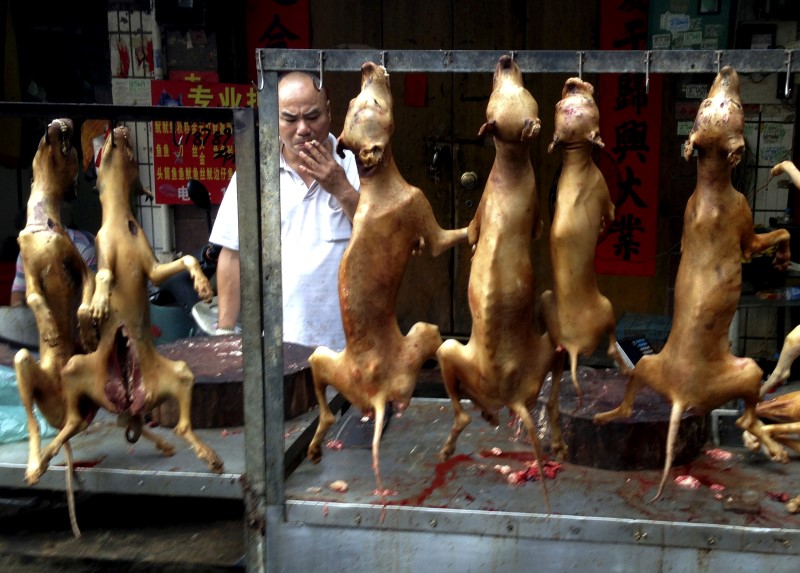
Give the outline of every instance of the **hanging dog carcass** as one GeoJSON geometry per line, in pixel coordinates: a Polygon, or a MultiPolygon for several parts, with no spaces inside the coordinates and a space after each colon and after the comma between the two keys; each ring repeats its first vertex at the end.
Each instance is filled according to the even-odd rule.
{"type": "Polygon", "coordinates": [[[615,409],[595,416],[595,423],[605,423],[631,415],[635,395],[642,386],[649,386],[672,402],[664,470],[654,501],[661,496],[675,453],[675,444],[681,415],[690,408],[699,415],[738,397],[744,401],[744,412],[735,424],[758,437],[773,459],[787,462],[787,453],[765,430],[756,413],[762,372],[753,359],[734,356],[730,351],[728,331],[740,298],[742,278],[742,258],[748,260],[752,254],[776,245],[775,266],[784,270],[789,262],[789,233],[784,229],[756,235],[747,198],[731,185],[731,172],[741,159],[745,144],[743,136],[744,115],[739,93],[739,77],[731,67],[725,67],[720,70],[706,98],[701,104],[684,151],[687,160],[697,151],[697,184],[685,210],[680,262],[675,286],[673,324],[668,340],[660,353],[642,358],[633,369],[621,404],[615,409]]]}
{"type": "Polygon", "coordinates": [[[83,409],[88,402],[118,414],[122,425],[127,425],[126,438],[133,443],[142,436],[150,440],[166,455],[174,454],[174,447],[156,433],[143,426],[143,415],[170,397],[176,398],[179,409],[179,419],[174,431],[191,445],[197,455],[213,472],[221,472],[224,464],[217,454],[194,433],[190,421],[192,389],[194,377],[185,361],[170,361],[158,353],[153,343],[150,322],[147,280],[157,285],[176,273],[187,270],[200,297],[208,301],[212,299],[212,290],[196,259],[188,255],[169,263],[159,264],[141,227],[131,212],[130,197],[143,191],[128,127],[120,126],[110,132],[102,150],[97,182],[102,209],[102,224],[97,236],[98,269],[95,292],[91,302],[90,315],[99,325],[99,342],[96,350],[90,354],[73,356],[62,371],[66,416],[61,430],[42,453],[41,472],[65,442],[88,425],[83,409]]]}
{"type": "MultiPolygon", "coordinates": [[[[547,151],[562,150],[562,164],[550,237],[550,248],[554,283],[552,291],[545,291],[542,296],[542,311],[548,331],[554,343],[569,354],[572,380],[580,397],[577,375],[578,357],[593,353],[604,336],[608,342],[608,353],[617,363],[624,374],[628,370],[616,346],[615,330],[616,322],[611,302],[599,291],[594,266],[596,244],[613,222],[615,209],[604,178],[592,157],[593,148],[604,146],[599,133],[599,112],[593,97],[594,90],[591,84],[578,78],[570,78],[565,82],[561,100],[556,104],[554,137],[547,151]]],[[[550,399],[557,399],[559,388],[558,381],[554,379],[550,399]]],[[[555,453],[563,457],[567,452],[555,449],[563,445],[557,439],[552,442],[555,453]]],[[[560,429],[554,426],[551,431],[559,433],[560,429]]]]}
{"type": "Polygon", "coordinates": [[[397,168],[391,144],[394,125],[389,75],[384,67],[366,61],[362,66],[361,93],[350,102],[338,147],[352,150],[355,154],[361,180],[359,204],[354,218],[352,235],[339,268],[339,294],[346,344],[342,353],[320,346],[310,357],[316,395],[320,409],[319,425],[308,449],[308,458],[315,463],[320,461],[322,440],[335,419],[325,400],[325,388],[330,385],[365,414],[374,415],[375,427],[372,445],[372,463],[379,492],[383,493],[379,462],[379,445],[387,403],[391,403],[399,413],[409,404],[422,364],[434,356],[442,342],[437,325],[419,322],[403,337],[396,318],[397,294],[411,253],[427,247],[434,257],[466,238],[466,229],[444,230],[437,223],[432,208],[421,190],[407,183],[397,168]]]}
{"type": "MultiPolygon", "coordinates": [[[[15,355],[15,369],[20,397],[26,412],[29,441],[29,454],[25,474],[26,483],[36,485],[46,468],[41,459],[41,432],[34,414],[34,404],[53,428],[64,428],[67,415],[67,406],[61,370],[76,350],[74,334],[77,313],[78,329],[84,350],[93,350],[98,342],[90,313],[91,298],[94,291],[94,276],[61,223],[61,203],[77,191],[78,160],[76,151],[72,144],[73,122],[69,119],[56,119],[48,125],[32,162],[33,178],[28,204],[26,225],[18,237],[25,275],[27,305],[33,312],[39,333],[39,360],[25,348],[15,355]]],[[[75,518],[72,488],[72,453],[69,443],[65,441],[67,492],[71,524],[76,538],[80,535],[75,518]]],[[[83,418],[91,421],[97,410],[83,405],[78,414],[83,418]]]]}
{"type": "MultiPolygon", "coordinates": [[[[524,86],[520,68],[510,56],[502,56],[495,67],[493,86],[486,113],[487,121],[479,130],[479,136],[493,135],[496,156],[476,213],[468,228],[469,243],[474,247],[468,289],[468,298],[473,322],[470,339],[466,345],[452,339],[445,342],[437,353],[444,381],[455,412],[454,424],[439,456],[445,460],[453,454],[459,436],[471,421],[461,402],[462,398],[468,398],[481,410],[483,418],[493,425],[498,425],[498,411],[506,406],[520,418],[528,433],[538,462],[540,458],[540,447],[534,423],[528,409],[536,401],[548,371],[554,367],[553,378],[560,380],[564,356],[557,354],[547,332],[536,330],[535,277],[531,258],[533,238],[541,232],[542,224],[537,203],[535,176],[530,157],[530,142],[540,131],[537,102],[524,86]]],[[[558,411],[556,406],[549,409],[551,426],[558,426],[558,411]]],[[[542,478],[545,502],[549,511],[546,487],[542,478]]]]}

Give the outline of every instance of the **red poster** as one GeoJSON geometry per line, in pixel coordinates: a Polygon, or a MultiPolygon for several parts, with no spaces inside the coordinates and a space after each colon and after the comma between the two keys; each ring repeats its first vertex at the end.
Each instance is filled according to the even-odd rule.
{"type": "MultiPolygon", "coordinates": [[[[600,112],[600,130],[605,146],[599,165],[604,174],[616,207],[615,219],[607,236],[598,246],[596,253],[596,271],[605,274],[651,276],[655,274],[656,262],[662,87],[661,76],[649,75],[649,91],[646,85],[645,63],[642,57],[642,73],[614,74],[602,74],[598,81],[597,99],[600,112]]],[[[600,48],[604,50],[645,50],[647,46],[648,3],[623,0],[601,0],[600,48]]]]}
{"type": "MultiPolygon", "coordinates": [[[[232,122],[213,123],[168,121],[155,121],[153,125],[155,188],[156,202],[160,204],[190,204],[186,186],[188,179],[198,179],[209,189],[212,204],[219,204],[235,168],[234,140],[232,122]]],[[[161,80],[152,80],[151,85],[152,105],[215,107],[257,107],[257,90],[250,85],[161,80]]]]}
{"type": "Polygon", "coordinates": [[[257,79],[255,50],[261,48],[279,48],[306,49],[310,47],[310,21],[308,0],[247,0],[247,40],[248,68],[249,79],[254,83],[257,79]]]}
{"type": "Polygon", "coordinates": [[[219,77],[217,71],[207,70],[176,70],[170,69],[168,72],[168,79],[172,81],[187,81],[192,82],[215,83],[219,83],[219,77]]]}

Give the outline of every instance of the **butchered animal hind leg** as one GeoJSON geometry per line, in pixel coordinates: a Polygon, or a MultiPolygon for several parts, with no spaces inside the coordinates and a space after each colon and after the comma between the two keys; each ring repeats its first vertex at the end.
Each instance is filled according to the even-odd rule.
{"type": "Polygon", "coordinates": [[[539,473],[546,510],[550,514],[551,510],[545,479],[544,468],[541,461],[541,446],[537,435],[535,426],[528,410],[524,403],[513,403],[508,406],[521,420],[527,431],[534,451],[535,459],[538,465],[539,473]]]}
{"type": "Polygon", "coordinates": [[[308,359],[312,370],[314,389],[319,409],[319,421],[314,435],[307,450],[307,456],[312,463],[317,463],[321,460],[322,454],[321,444],[327,432],[334,422],[335,417],[328,404],[326,396],[326,387],[331,385],[335,371],[342,366],[344,352],[338,353],[326,347],[318,347],[308,359]]]}
{"type": "Polygon", "coordinates": [[[35,485],[44,471],[41,467],[41,436],[39,424],[34,414],[34,392],[38,381],[45,375],[30,352],[26,349],[21,349],[15,356],[14,362],[18,389],[26,414],[27,426],[29,437],[29,453],[25,476],[28,485],[35,485]]]}
{"type": "Polygon", "coordinates": [[[471,417],[463,408],[461,402],[461,385],[475,386],[479,375],[477,367],[468,356],[466,347],[456,340],[450,339],[442,344],[437,352],[437,356],[446,389],[454,409],[454,421],[451,431],[441,449],[439,455],[440,459],[445,461],[455,452],[455,446],[459,436],[471,421],[471,417]]]}
{"type": "Polygon", "coordinates": [[[223,469],[223,462],[215,451],[198,437],[191,426],[191,410],[192,390],[195,378],[185,361],[172,361],[160,356],[156,355],[164,366],[156,371],[163,373],[161,377],[153,387],[159,388],[161,394],[174,396],[178,402],[179,410],[179,420],[173,431],[188,442],[198,458],[206,463],[211,471],[221,473],[223,469]]]}

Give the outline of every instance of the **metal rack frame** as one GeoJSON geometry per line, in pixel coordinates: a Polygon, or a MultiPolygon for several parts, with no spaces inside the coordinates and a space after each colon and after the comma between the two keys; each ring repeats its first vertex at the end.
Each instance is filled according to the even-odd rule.
{"type": "MultiPolygon", "coordinates": [[[[425,508],[327,503],[323,519],[320,503],[285,499],[283,457],[282,315],[281,298],[278,110],[277,85],[279,71],[297,70],[317,72],[324,79],[325,72],[357,72],[365,60],[384,64],[390,72],[492,73],[499,57],[509,51],[319,50],[258,49],[256,53],[259,100],[257,129],[251,117],[236,116],[236,149],[241,150],[250,145],[258,149],[259,162],[237,153],[237,174],[240,189],[260,189],[258,194],[240,193],[238,206],[242,238],[241,251],[242,275],[259,279],[242,282],[242,319],[244,334],[246,463],[248,480],[245,496],[247,515],[247,561],[249,571],[286,571],[292,554],[307,566],[326,565],[335,554],[342,569],[373,570],[377,565],[358,560],[359,550],[369,546],[371,555],[381,554],[375,547],[385,545],[387,556],[403,554],[403,566],[463,570],[474,566],[476,551],[491,554],[510,552],[518,557],[489,564],[520,567],[542,555],[587,555],[583,564],[660,563],[665,566],[680,564],[683,558],[697,563],[715,542],[709,565],[739,569],[743,563],[787,571],[800,546],[800,530],[780,530],[781,543],[775,543],[775,530],[747,530],[709,524],[674,524],[647,520],[603,519],[574,516],[450,510],[425,508]],[[433,538],[457,550],[438,555],[415,555],[414,548],[433,538]],[[606,544],[604,553],[617,553],[606,561],[594,554],[598,543],[606,544]]],[[[511,51],[523,73],[643,73],[714,73],[727,64],[740,72],[797,72],[800,66],[792,50],[703,50],[667,51],[511,51]]]]}

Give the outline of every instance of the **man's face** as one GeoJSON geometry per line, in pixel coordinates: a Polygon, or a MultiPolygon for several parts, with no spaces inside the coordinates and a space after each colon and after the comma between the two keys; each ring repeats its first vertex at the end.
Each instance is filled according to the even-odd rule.
{"type": "Polygon", "coordinates": [[[314,85],[311,77],[305,74],[293,73],[282,78],[278,87],[279,113],[279,135],[284,148],[284,155],[296,155],[302,150],[305,142],[315,140],[324,144],[330,129],[330,117],[328,104],[324,90],[319,92],[314,85]]]}

